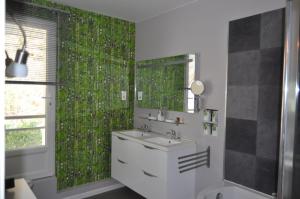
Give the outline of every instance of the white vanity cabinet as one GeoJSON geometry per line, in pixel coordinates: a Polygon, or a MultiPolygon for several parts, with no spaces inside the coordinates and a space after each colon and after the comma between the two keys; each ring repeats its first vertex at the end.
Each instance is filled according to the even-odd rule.
{"type": "Polygon", "coordinates": [[[196,149],[195,144],[191,144],[183,146],[178,145],[169,148],[146,142],[142,139],[125,136],[117,132],[113,132],[112,139],[112,155],[111,159],[112,163],[112,177],[120,182],[148,199],[195,199],[195,169],[182,173],[180,173],[178,162],[179,161],[178,157],[195,153],[196,149]]]}

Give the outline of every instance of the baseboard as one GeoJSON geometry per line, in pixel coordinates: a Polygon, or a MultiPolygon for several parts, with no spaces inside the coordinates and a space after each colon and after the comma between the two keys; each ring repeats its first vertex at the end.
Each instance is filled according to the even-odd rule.
{"type": "Polygon", "coordinates": [[[116,184],[115,184],[108,186],[97,189],[92,190],[82,193],[70,196],[65,197],[62,199],[80,199],[93,196],[99,194],[109,191],[124,187],[125,186],[119,183],[118,183],[116,184]]]}

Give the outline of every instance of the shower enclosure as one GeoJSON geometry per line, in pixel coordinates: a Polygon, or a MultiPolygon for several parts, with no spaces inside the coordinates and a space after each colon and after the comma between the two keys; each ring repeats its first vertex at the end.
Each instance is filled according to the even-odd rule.
{"type": "Polygon", "coordinates": [[[285,46],[284,59],[283,85],[282,106],[281,133],[279,164],[278,187],[278,199],[300,199],[300,123],[300,115],[299,82],[299,70],[300,72],[299,63],[299,49],[300,41],[299,43],[300,4],[300,0],[288,0],[286,10],[285,46]]]}

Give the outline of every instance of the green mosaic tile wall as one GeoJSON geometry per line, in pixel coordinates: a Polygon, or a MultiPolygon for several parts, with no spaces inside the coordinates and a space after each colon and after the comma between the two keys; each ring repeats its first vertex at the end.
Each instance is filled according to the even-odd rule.
{"type": "Polygon", "coordinates": [[[134,88],[135,24],[126,21],[97,14],[69,7],[43,0],[28,0],[32,3],[42,5],[53,8],[58,8],[68,12],[71,14],[58,14],[58,29],[59,37],[58,48],[59,52],[58,56],[59,66],[57,73],[59,85],[57,88],[56,113],[56,176],[58,180],[58,190],[110,178],[110,156],[111,134],[112,130],[130,129],[133,128],[134,88]],[[128,95],[128,101],[121,101],[121,91],[127,91],[128,95]]]}
{"type": "Polygon", "coordinates": [[[137,76],[136,74],[137,92],[142,90],[143,94],[143,100],[137,102],[138,107],[143,108],[157,109],[164,108],[168,110],[183,112],[184,108],[184,92],[185,72],[186,64],[162,65],[165,63],[178,61],[186,59],[186,55],[176,56],[156,59],[137,62],[137,76]]]}

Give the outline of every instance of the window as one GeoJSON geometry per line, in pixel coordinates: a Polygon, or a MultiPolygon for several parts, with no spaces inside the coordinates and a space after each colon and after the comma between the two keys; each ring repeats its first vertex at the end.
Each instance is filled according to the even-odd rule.
{"type": "MultiPolygon", "coordinates": [[[[22,21],[22,25],[26,33],[28,42],[27,49],[30,54],[28,61],[29,75],[25,78],[21,78],[13,79],[14,83],[8,82],[12,79],[8,79],[5,90],[5,114],[6,118],[5,122],[6,138],[6,150],[12,150],[36,147],[46,145],[46,135],[48,132],[46,122],[48,110],[51,103],[49,99],[53,100],[54,95],[46,90],[51,90],[48,85],[44,84],[55,75],[55,65],[46,59],[55,57],[55,51],[51,49],[49,42],[54,40],[55,33],[50,33],[56,29],[52,27],[55,23],[39,19],[26,17],[26,21],[22,21]],[[52,71],[50,67],[54,68],[54,72],[52,68],[52,71]]],[[[17,25],[13,22],[8,20],[6,24],[6,50],[11,57],[17,49],[21,47],[23,42],[23,37],[17,25]]]]}
{"type": "MultiPolygon", "coordinates": [[[[51,170],[54,171],[54,145],[55,123],[55,91],[56,57],[56,22],[20,15],[15,15],[15,17],[22,26],[26,34],[27,42],[27,51],[30,53],[27,61],[28,71],[28,76],[25,78],[7,78],[5,88],[5,119],[6,145],[7,157],[23,156],[21,162],[25,165],[31,165],[31,158],[45,163],[41,164],[41,168],[35,168],[35,171],[22,170],[25,168],[9,170],[7,172],[9,177],[22,176],[29,176],[27,174],[31,172],[35,172],[40,169],[42,174],[38,177],[44,177],[46,172],[49,173],[49,169],[44,167],[51,164],[51,170]],[[24,154],[30,154],[30,156],[24,158],[24,154]],[[32,157],[34,153],[37,157],[32,157]]],[[[22,47],[23,41],[23,37],[21,32],[13,20],[7,16],[6,25],[6,34],[5,47],[10,57],[14,58],[17,49],[22,47]]],[[[11,162],[7,160],[7,164],[14,164],[19,161],[13,158],[11,162]]]]}
{"type": "Polygon", "coordinates": [[[47,86],[43,85],[33,85],[11,84],[7,84],[5,92],[5,109],[6,119],[5,123],[6,137],[6,150],[14,150],[19,149],[30,148],[40,146],[45,146],[46,142],[45,136],[46,107],[47,106],[45,98],[46,94],[47,86]]]}

